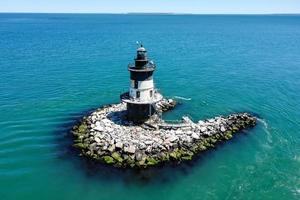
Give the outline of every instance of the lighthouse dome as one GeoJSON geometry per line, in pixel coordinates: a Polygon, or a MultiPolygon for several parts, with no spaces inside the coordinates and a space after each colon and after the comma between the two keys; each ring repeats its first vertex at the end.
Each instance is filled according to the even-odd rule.
{"type": "Polygon", "coordinates": [[[136,50],[139,51],[145,51],[147,50],[143,47],[140,47],[136,50]]]}

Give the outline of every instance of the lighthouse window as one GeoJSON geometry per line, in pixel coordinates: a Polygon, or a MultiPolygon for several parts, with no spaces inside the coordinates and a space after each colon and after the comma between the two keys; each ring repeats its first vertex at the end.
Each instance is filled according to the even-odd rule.
{"type": "Polygon", "coordinates": [[[137,89],[138,87],[138,81],[134,81],[134,88],[137,89]]]}
{"type": "Polygon", "coordinates": [[[137,91],[136,94],[136,98],[140,98],[140,91],[137,91]]]}
{"type": "Polygon", "coordinates": [[[152,89],[151,91],[150,89],[150,97],[152,97],[153,93],[152,89]]]}

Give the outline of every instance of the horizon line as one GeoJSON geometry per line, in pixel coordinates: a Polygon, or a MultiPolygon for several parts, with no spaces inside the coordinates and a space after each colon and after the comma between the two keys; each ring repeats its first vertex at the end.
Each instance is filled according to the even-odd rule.
{"type": "Polygon", "coordinates": [[[4,12],[0,11],[0,14],[97,14],[102,15],[100,14],[106,15],[104,14],[119,15],[300,15],[300,13],[194,13],[166,12],[26,12],[4,12]]]}

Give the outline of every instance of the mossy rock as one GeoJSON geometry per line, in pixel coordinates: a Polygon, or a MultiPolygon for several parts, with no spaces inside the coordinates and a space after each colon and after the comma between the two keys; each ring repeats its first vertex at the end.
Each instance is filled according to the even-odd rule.
{"type": "Polygon", "coordinates": [[[118,162],[122,163],[123,161],[123,159],[119,153],[115,152],[113,152],[111,156],[113,158],[118,162]]]}
{"type": "Polygon", "coordinates": [[[145,160],[147,160],[147,165],[152,166],[153,165],[157,165],[159,162],[159,160],[156,160],[156,159],[152,157],[149,157],[145,160]]]}
{"type": "Polygon", "coordinates": [[[194,156],[190,155],[184,155],[186,156],[182,156],[182,160],[187,160],[185,161],[192,160],[192,157],[194,156]]]}
{"type": "Polygon", "coordinates": [[[181,151],[182,157],[181,156],[182,160],[191,160],[194,154],[192,151],[186,149],[182,149],[181,151]]]}
{"type": "Polygon", "coordinates": [[[183,153],[181,154],[186,155],[193,156],[194,154],[192,151],[185,149],[183,153]]]}
{"type": "Polygon", "coordinates": [[[181,156],[181,153],[179,149],[177,148],[174,150],[169,154],[171,158],[176,159],[174,160],[179,160],[181,156]]]}
{"type": "Polygon", "coordinates": [[[169,153],[165,152],[161,152],[160,154],[159,152],[158,158],[159,160],[164,162],[165,161],[169,161],[170,157],[169,158],[169,153]]]}
{"type": "Polygon", "coordinates": [[[121,162],[117,162],[113,164],[115,165],[113,166],[120,168],[121,167],[125,167],[121,162]]]}
{"type": "Polygon", "coordinates": [[[130,165],[135,164],[135,160],[129,157],[126,159],[126,163],[128,163],[130,165]]]}
{"type": "Polygon", "coordinates": [[[129,165],[131,168],[135,167],[136,165],[133,163],[129,165]]]}
{"type": "Polygon", "coordinates": [[[73,130],[77,130],[78,129],[78,125],[74,125],[72,129],[73,130]]]}
{"type": "Polygon", "coordinates": [[[75,143],[74,145],[73,143],[73,147],[80,149],[87,149],[88,147],[89,146],[83,143],[75,143]]]}
{"type": "Polygon", "coordinates": [[[233,126],[232,129],[233,132],[235,132],[239,130],[240,129],[236,126],[233,126]]]}
{"type": "Polygon", "coordinates": [[[147,164],[146,163],[146,159],[143,159],[141,160],[137,162],[136,162],[134,166],[136,166],[146,168],[147,164]]]}
{"type": "Polygon", "coordinates": [[[224,136],[225,139],[228,140],[232,138],[234,136],[232,134],[234,133],[231,131],[230,131],[226,132],[226,134],[224,136]]]}
{"type": "Polygon", "coordinates": [[[207,149],[207,147],[201,144],[198,146],[199,150],[199,151],[203,151],[207,149]]]}
{"type": "Polygon", "coordinates": [[[105,163],[108,164],[114,164],[115,162],[115,161],[112,157],[108,156],[103,156],[102,158],[105,163]]]}
{"type": "Polygon", "coordinates": [[[209,139],[211,138],[206,138],[208,139],[203,140],[202,145],[206,147],[210,147],[210,144],[209,139]]]}
{"type": "Polygon", "coordinates": [[[210,141],[211,144],[213,144],[217,142],[217,139],[213,138],[211,138],[210,141]]]}
{"type": "MultiPolygon", "coordinates": [[[[172,159],[180,161],[181,160],[189,160],[193,157],[194,153],[193,151],[183,148],[177,148],[169,154],[170,158],[172,158],[172,159]]],[[[194,151],[198,151],[197,147],[196,145],[194,151]]]]}
{"type": "Polygon", "coordinates": [[[219,140],[221,136],[218,134],[216,134],[215,137],[215,139],[219,140]]]}
{"type": "Polygon", "coordinates": [[[80,125],[77,130],[77,133],[82,134],[84,134],[86,131],[88,127],[85,123],[84,123],[80,125]]]}
{"type": "Polygon", "coordinates": [[[75,144],[83,142],[82,141],[82,140],[78,138],[74,140],[74,142],[75,144]]]}
{"type": "Polygon", "coordinates": [[[177,155],[176,152],[172,152],[169,154],[171,158],[176,159],[177,159],[177,155]]]}
{"type": "Polygon", "coordinates": [[[199,145],[197,144],[196,143],[193,147],[192,146],[190,150],[194,153],[196,153],[200,151],[199,145]]]}
{"type": "Polygon", "coordinates": [[[100,157],[96,154],[92,154],[92,156],[91,157],[96,160],[100,160],[100,157]]]}

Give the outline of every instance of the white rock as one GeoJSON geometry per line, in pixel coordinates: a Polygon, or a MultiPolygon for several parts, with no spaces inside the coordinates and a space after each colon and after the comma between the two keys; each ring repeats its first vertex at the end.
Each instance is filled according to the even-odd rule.
{"type": "Polygon", "coordinates": [[[192,138],[197,139],[199,139],[199,135],[197,133],[193,132],[192,134],[192,138]]]}
{"type": "Polygon", "coordinates": [[[213,123],[216,121],[213,119],[209,119],[208,122],[213,123]]]}
{"type": "Polygon", "coordinates": [[[224,126],[221,126],[220,130],[223,132],[227,131],[226,130],[224,126]]]}
{"type": "Polygon", "coordinates": [[[106,118],[101,121],[105,124],[110,124],[112,122],[108,119],[106,118]]]}
{"type": "Polygon", "coordinates": [[[115,148],[121,148],[119,149],[123,148],[123,144],[121,142],[117,142],[115,146],[117,147],[115,148]]]}
{"type": "Polygon", "coordinates": [[[168,101],[167,99],[168,103],[173,103],[175,101],[172,99],[168,99],[168,101]]]}
{"type": "Polygon", "coordinates": [[[136,150],[135,146],[131,145],[128,146],[130,147],[125,147],[124,150],[126,152],[134,154],[136,150]]]}
{"type": "Polygon", "coordinates": [[[179,139],[178,138],[178,137],[174,135],[172,135],[168,138],[170,142],[174,142],[179,139]]]}
{"type": "Polygon", "coordinates": [[[197,124],[201,125],[205,125],[205,122],[201,120],[197,122],[199,123],[197,124]]]}
{"type": "Polygon", "coordinates": [[[115,145],[110,145],[112,146],[109,146],[108,150],[111,152],[113,152],[115,149],[115,145]]]}
{"type": "Polygon", "coordinates": [[[94,139],[96,143],[100,143],[101,142],[100,138],[96,137],[94,138],[96,139],[94,139]]]}
{"type": "Polygon", "coordinates": [[[101,126],[98,126],[93,129],[100,132],[102,132],[104,131],[104,128],[101,126]]]}
{"type": "Polygon", "coordinates": [[[97,117],[94,115],[91,117],[92,122],[93,121],[94,122],[95,121],[97,117]]]}
{"type": "Polygon", "coordinates": [[[147,146],[143,143],[140,143],[139,146],[140,151],[141,150],[146,149],[147,146]]]}
{"type": "Polygon", "coordinates": [[[112,133],[114,129],[108,126],[107,125],[106,130],[107,132],[112,133]]]}
{"type": "Polygon", "coordinates": [[[187,130],[186,135],[192,135],[193,132],[192,131],[188,131],[187,130]]]}
{"type": "Polygon", "coordinates": [[[147,140],[143,142],[147,145],[151,145],[153,142],[153,140],[147,140]]]}
{"type": "Polygon", "coordinates": [[[200,127],[200,131],[203,132],[207,131],[207,128],[205,126],[201,126],[203,127],[200,127]]]}
{"type": "Polygon", "coordinates": [[[151,153],[152,152],[152,148],[153,147],[149,146],[146,148],[146,152],[151,153]]]}

